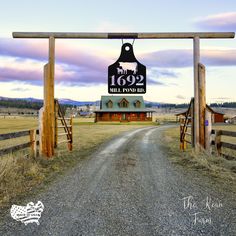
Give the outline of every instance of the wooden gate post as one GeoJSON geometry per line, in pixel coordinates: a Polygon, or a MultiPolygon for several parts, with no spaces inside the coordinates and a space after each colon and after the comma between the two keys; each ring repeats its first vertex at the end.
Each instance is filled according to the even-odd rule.
{"type": "Polygon", "coordinates": [[[40,149],[40,153],[48,157],[52,157],[54,155],[55,123],[54,99],[54,75],[55,53],[55,38],[50,36],[49,41],[49,63],[44,66],[44,104],[43,108],[41,112],[40,119],[41,124],[40,125],[40,142],[41,146],[40,149]]]}
{"type": "Polygon", "coordinates": [[[195,36],[193,40],[194,44],[194,140],[193,140],[195,151],[199,151],[199,86],[198,71],[198,67],[200,59],[200,41],[199,37],[195,36]]]}
{"type": "Polygon", "coordinates": [[[205,120],[206,102],[206,97],[205,78],[205,67],[203,64],[199,63],[198,67],[199,81],[199,139],[200,147],[204,149],[205,149],[205,120]]]}

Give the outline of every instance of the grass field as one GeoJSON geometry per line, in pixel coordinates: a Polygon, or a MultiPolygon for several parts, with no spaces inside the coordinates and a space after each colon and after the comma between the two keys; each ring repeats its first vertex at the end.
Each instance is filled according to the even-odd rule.
{"type": "MultiPolygon", "coordinates": [[[[34,159],[28,156],[29,150],[24,150],[8,155],[0,157],[0,207],[7,209],[10,204],[17,203],[17,199],[30,193],[31,194],[36,192],[36,189],[42,189],[37,186],[45,186],[50,182],[85,158],[86,158],[104,142],[123,132],[139,128],[149,125],[154,125],[150,122],[145,124],[139,123],[129,123],[128,125],[112,124],[108,125],[102,124],[95,124],[90,118],[90,120],[84,118],[80,119],[74,119],[73,124],[73,151],[68,153],[66,144],[63,144],[56,149],[56,157],[49,160],[39,157],[34,159]]],[[[37,128],[38,122],[36,118],[17,117],[15,118],[0,118],[0,133],[6,133],[37,128]]],[[[28,141],[29,137],[24,137],[0,142],[0,148],[11,146],[28,141]]]]}

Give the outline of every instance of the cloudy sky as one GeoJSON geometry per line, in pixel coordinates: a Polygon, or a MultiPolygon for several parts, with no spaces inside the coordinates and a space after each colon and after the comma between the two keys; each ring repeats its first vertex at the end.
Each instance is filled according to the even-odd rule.
{"type": "MultiPolygon", "coordinates": [[[[28,97],[43,98],[43,65],[47,63],[48,39],[12,39],[12,31],[46,31],[69,32],[164,32],[223,31],[236,31],[236,0],[219,1],[205,0],[192,1],[188,0],[147,0],[143,1],[123,0],[118,1],[106,0],[95,1],[89,0],[39,0],[35,1],[27,0],[10,0],[1,2],[0,18],[0,96],[15,97],[28,97]]],[[[105,40],[66,39],[68,40],[56,40],[56,82],[55,93],[57,98],[68,98],[78,100],[99,100],[100,96],[107,94],[107,67],[116,61],[119,56],[122,43],[121,39],[105,40]]],[[[147,67],[147,93],[143,96],[147,100],[151,101],[183,103],[188,102],[193,95],[192,39],[186,40],[134,40],[134,51],[137,59],[147,67]]],[[[201,62],[205,64],[207,69],[207,102],[236,101],[236,39],[213,39],[211,40],[201,40],[201,62]]],[[[133,40],[124,40],[124,42],[132,42],[133,40]]]]}

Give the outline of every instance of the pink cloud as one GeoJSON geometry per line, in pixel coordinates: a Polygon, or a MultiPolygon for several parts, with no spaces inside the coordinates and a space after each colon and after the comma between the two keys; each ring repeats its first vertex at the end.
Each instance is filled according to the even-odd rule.
{"type": "MultiPolygon", "coordinates": [[[[14,63],[9,65],[0,61],[0,80],[5,82],[14,81],[19,81],[26,82],[31,84],[40,85],[43,83],[43,64],[47,62],[48,40],[36,40],[4,39],[0,39],[0,56],[6,56],[9,58],[17,59],[14,63]],[[34,60],[34,66],[30,63],[28,59],[34,60]]],[[[82,49],[66,45],[59,41],[56,44],[56,83],[63,83],[71,86],[78,85],[82,85],[107,84],[107,68],[113,61],[108,57],[95,52],[88,52],[82,49]]],[[[192,50],[185,49],[179,50],[171,50],[156,51],[136,56],[147,66],[149,84],[150,83],[160,84],[159,78],[168,77],[177,78],[180,76],[174,72],[174,68],[182,68],[192,66],[193,60],[193,54],[192,50]],[[160,68],[171,68],[168,70],[160,68]]],[[[201,62],[209,66],[235,66],[236,62],[236,50],[201,50],[201,62]]]]}
{"type": "MultiPolygon", "coordinates": [[[[55,81],[57,83],[61,83],[72,86],[77,85],[101,84],[105,84],[107,81],[106,74],[101,72],[93,71],[79,71],[73,70],[67,71],[60,67],[61,66],[56,66],[55,81]]],[[[12,67],[0,67],[0,81],[3,82],[19,81],[35,85],[42,85],[43,83],[43,70],[39,69],[35,69],[33,70],[29,68],[20,69],[19,67],[14,68],[12,67]]]]}
{"type": "MultiPolygon", "coordinates": [[[[15,39],[0,39],[0,55],[7,56],[15,57],[23,59],[30,59],[42,61],[47,62],[48,58],[48,40],[37,40],[15,39]]],[[[56,63],[63,63],[81,67],[82,68],[87,68],[95,70],[99,70],[107,67],[111,61],[102,55],[98,55],[95,53],[87,52],[87,51],[66,45],[59,41],[56,41],[56,63]]]]}
{"type": "Polygon", "coordinates": [[[227,12],[225,13],[218,14],[212,15],[210,15],[206,17],[200,18],[195,21],[195,24],[199,27],[208,30],[227,31],[236,31],[236,12],[227,12]]]}
{"type": "MultiPolygon", "coordinates": [[[[11,81],[15,80],[19,81],[23,81],[34,84],[42,84],[43,80],[43,69],[42,62],[47,63],[48,44],[47,40],[33,40],[0,39],[0,56],[8,56],[16,59],[14,65],[6,66],[4,62],[4,66],[0,64],[0,77],[1,81],[11,81]],[[41,65],[33,68],[29,65],[27,66],[27,59],[35,60],[41,65]],[[26,65],[23,70],[22,65],[26,65]]],[[[56,44],[56,82],[72,85],[81,84],[79,85],[107,83],[107,67],[112,62],[108,59],[104,58],[104,55],[97,55],[96,53],[86,52],[84,50],[66,45],[59,41],[56,44]]]]}
{"type": "MultiPolygon", "coordinates": [[[[142,60],[146,65],[150,67],[173,68],[178,68],[189,67],[193,65],[193,50],[187,49],[180,49],[178,50],[168,50],[156,51],[151,53],[143,54],[142,56],[142,60]]],[[[201,50],[201,61],[202,63],[207,65],[208,66],[235,66],[236,62],[236,50],[201,50]]]]}

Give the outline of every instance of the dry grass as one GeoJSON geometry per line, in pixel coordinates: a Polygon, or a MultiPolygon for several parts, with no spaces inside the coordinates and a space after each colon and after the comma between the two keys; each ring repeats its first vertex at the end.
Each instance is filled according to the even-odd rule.
{"type": "Polygon", "coordinates": [[[174,114],[170,114],[169,113],[165,114],[154,114],[153,119],[154,122],[163,123],[175,123],[176,121],[176,116],[174,114]]]}
{"type": "MultiPolygon", "coordinates": [[[[71,168],[77,163],[90,155],[95,150],[99,147],[99,145],[122,132],[131,130],[142,127],[142,125],[105,125],[81,123],[75,118],[73,130],[74,137],[73,152],[68,152],[65,144],[61,146],[57,149],[55,158],[48,160],[39,157],[35,159],[28,156],[29,150],[26,149],[7,156],[0,157],[0,206],[2,209],[8,209],[11,204],[16,203],[18,199],[27,195],[31,195],[43,189],[50,182],[56,179],[60,175],[71,168]]],[[[37,127],[37,120],[33,119],[20,119],[4,119],[4,121],[0,123],[0,133],[15,132],[13,131],[31,129],[37,127]]],[[[8,144],[14,145],[18,142],[23,140],[12,139],[8,144]]]]}
{"type": "Polygon", "coordinates": [[[38,124],[38,119],[31,117],[9,117],[3,118],[5,117],[0,117],[0,134],[6,133],[13,132],[21,130],[25,130],[37,128],[38,124]]]}
{"type": "MultiPolygon", "coordinates": [[[[227,160],[222,157],[217,156],[209,154],[204,152],[197,154],[191,149],[190,145],[186,145],[189,146],[185,152],[181,152],[179,148],[179,127],[171,128],[165,131],[164,134],[163,147],[167,152],[172,162],[179,164],[183,166],[195,169],[204,172],[204,174],[212,176],[212,177],[220,179],[234,185],[235,187],[236,173],[236,160],[227,160]]],[[[231,130],[236,127],[227,128],[231,130]]]]}

